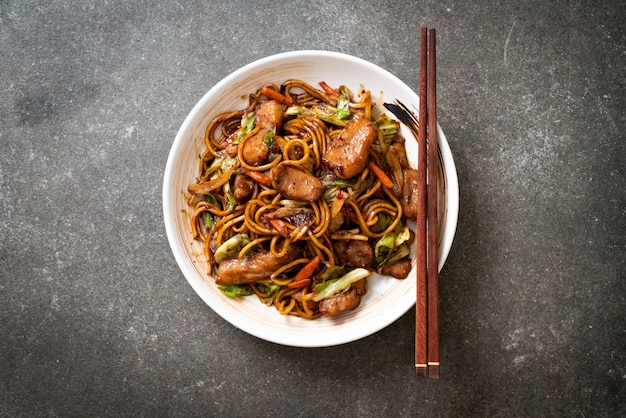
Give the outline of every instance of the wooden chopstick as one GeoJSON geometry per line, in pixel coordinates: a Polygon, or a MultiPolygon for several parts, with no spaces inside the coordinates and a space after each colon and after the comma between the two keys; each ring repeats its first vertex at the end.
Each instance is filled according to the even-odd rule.
{"type": "Polygon", "coordinates": [[[435,29],[421,28],[420,49],[419,117],[418,126],[418,206],[416,223],[417,237],[416,331],[415,336],[415,358],[416,374],[418,378],[427,378],[438,379],[440,363],[439,340],[438,237],[437,225],[438,149],[436,99],[436,52],[435,29]]]}
{"type": "Polygon", "coordinates": [[[421,378],[428,378],[427,351],[427,244],[426,240],[427,232],[426,215],[427,203],[426,184],[427,180],[426,171],[427,159],[426,155],[427,103],[427,28],[422,28],[420,42],[420,70],[419,93],[418,140],[418,203],[416,223],[416,248],[417,270],[416,303],[415,355],[416,377],[421,378]]]}
{"type": "Polygon", "coordinates": [[[436,50],[435,29],[429,29],[428,75],[428,97],[427,101],[428,111],[428,149],[427,200],[427,233],[428,237],[427,252],[427,281],[427,339],[428,377],[438,379],[440,362],[439,355],[439,319],[438,256],[437,203],[438,195],[437,191],[438,183],[438,144],[436,98],[436,50]]]}

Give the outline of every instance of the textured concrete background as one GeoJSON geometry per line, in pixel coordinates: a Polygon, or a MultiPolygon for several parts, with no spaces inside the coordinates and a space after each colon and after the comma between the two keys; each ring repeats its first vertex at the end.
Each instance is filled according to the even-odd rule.
{"type": "Polygon", "coordinates": [[[3,1],[0,7],[0,416],[571,416],[626,416],[626,226],[626,111],[626,4],[622,1],[320,1],[3,1]],[[389,327],[363,340],[333,348],[303,349],[278,346],[240,332],[209,309],[185,281],[172,256],[162,225],[161,188],[167,155],[178,128],[197,100],[220,79],[246,63],[270,54],[297,49],[325,49],[349,53],[383,66],[417,90],[419,26],[438,28],[439,119],[455,156],[460,182],[461,211],[455,244],[441,274],[442,380],[426,382],[414,379],[413,352],[414,312],[409,312],[389,327]]]}

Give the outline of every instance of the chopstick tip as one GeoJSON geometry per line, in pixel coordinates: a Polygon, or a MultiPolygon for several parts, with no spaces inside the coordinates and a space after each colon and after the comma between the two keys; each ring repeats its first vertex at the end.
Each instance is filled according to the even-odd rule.
{"type": "Polygon", "coordinates": [[[419,379],[423,379],[428,378],[428,369],[426,364],[416,364],[416,377],[419,379]]]}
{"type": "Polygon", "coordinates": [[[439,379],[440,377],[440,367],[439,363],[436,363],[432,362],[428,364],[428,378],[431,379],[439,379]]]}

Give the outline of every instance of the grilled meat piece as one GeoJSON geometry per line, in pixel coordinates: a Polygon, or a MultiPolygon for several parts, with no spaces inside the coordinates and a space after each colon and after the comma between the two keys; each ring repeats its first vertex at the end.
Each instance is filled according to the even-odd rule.
{"type": "Polygon", "coordinates": [[[391,167],[394,159],[401,170],[401,174],[396,173],[393,169],[394,186],[393,191],[394,195],[398,198],[402,206],[405,216],[409,219],[415,220],[417,216],[418,188],[418,171],[410,167],[407,157],[404,143],[399,141],[395,141],[390,146],[387,152],[386,158],[391,167]],[[398,174],[402,176],[402,179],[397,178],[398,174]]]}
{"type": "Polygon", "coordinates": [[[344,179],[352,178],[362,172],[367,163],[369,150],[376,137],[376,130],[374,124],[369,120],[363,117],[356,117],[349,121],[338,137],[332,140],[322,158],[325,163],[334,171],[336,175],[344,179]]]}
{"type": "Polygon", "coordinates": [[[412,267],[410,259],[406,258],[397,262],[390,266],[381,269],[381,273],[385,275],[390,275],[398,279],[403,279],[407,277],[410,272],[412,267]]]}
{"type": "Polygon", "coordinates": [[[251,196],[254,191],[255,182],[240,169],[235,176],[233,190],[233,194],[238,203],[242,203],[248,200],[251,196]]]}
{"type": "Polygon", "coordinates": [[[282,257],[278,257],[267,251],[260,251],[253,255],[240,258],[232,258],[225,260],[219,264],[216,277],[216,284],[221,285],[229,285],[249,283],[268,278],[272,273],[280,267],[293,261],[299,257],[300,252],[295,246],[289,246],[286,252],[282,257]]]}
{"type": "Polygon", "coordinates": [[[242,150],[242,156],[245,162],[251,165],[256,165],[262,163],[268,156],[270,151],[264,140],[265,135],[270,131],[266,128],[261,128],[254,136],[244,142],[242,150]]]}
{"type": "Polygon", "coordinates": [[[272,178],[274,187],[284,196],[289,199],[311,202],[315,201],[321,197],[325,189],[320,180],[311,173],[283,163],[280,163],[270,171],[270,177],[272,178]]]}
{"type": "Polygon", "coordinates": [[[366,268],[371,265],[374,259],[374,250],[368,241],[352,240],[338,240],[333,243],[333,247],[338,263],[345,266],[366,268]]]}
{"type": "Polygon", "coordinates": [[[357,282],[353,283],[349,290],[327,299],[324,299],[319,302],[319,309],[325,317],[331,317],[337,315],[339,312],[356,308],[360,303],[362,295],[366,293],[366,280],[362,279],[357,282]]]}
{"type": "Polygon", "coordinates": [[[417,218],[418,196],[418,171],[411,168],[404,168],[403,173],[404,181],[400,196],[398,197],[402,206],[406,218],[414,220],[417,218]]]}
{"type": "Polygon", "coordinates": [[[256,124],[263,128],[270,129],[275,126],[277,132],[281,128],[284,115],[284,106],[273,100],[263,101],[256,106],[256,124]]]}

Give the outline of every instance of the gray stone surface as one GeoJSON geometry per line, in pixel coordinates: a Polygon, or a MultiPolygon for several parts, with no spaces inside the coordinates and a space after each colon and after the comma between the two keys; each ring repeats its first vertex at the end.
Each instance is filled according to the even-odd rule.
{"type": "Polygon", "coordinates": [[[0,1],[0,416],[585,416],[626,416],[626,325],[625,321],[626,95],[626,4],[620,1],[346,1],[177,1],[48,1],[0,1]],[[242,333],[211,311],[186,283],[169,249],[163,226],[161,188],[168,151],[184,117],[207,90],[230,72],[262,56],[294,49],[326,49],[348,53],[378,63],[417,89],[419,26],[438,28],[439,119],[455,156],[460,182],[461,211],[456,239],[441,276],[442,378],[438,381],[416,381],[413,363],[414,312],[409,312],[387,328],[365,339],[332,348],[304,349],[279,346],[242,333]]]}

